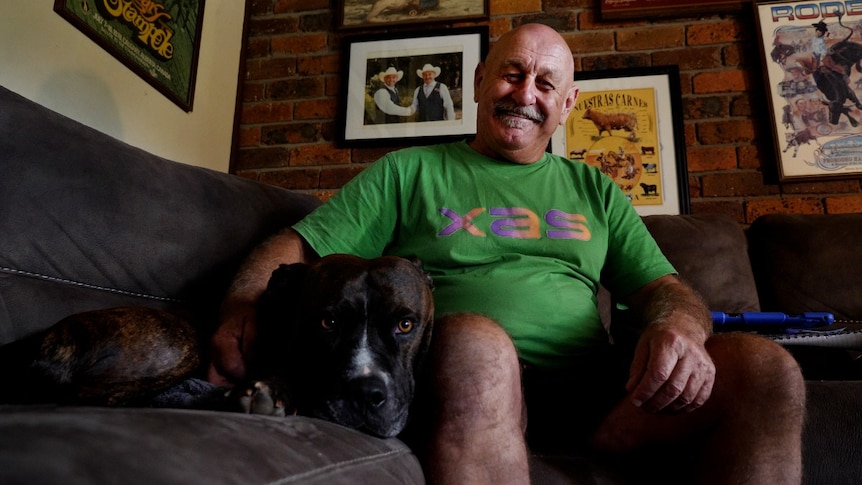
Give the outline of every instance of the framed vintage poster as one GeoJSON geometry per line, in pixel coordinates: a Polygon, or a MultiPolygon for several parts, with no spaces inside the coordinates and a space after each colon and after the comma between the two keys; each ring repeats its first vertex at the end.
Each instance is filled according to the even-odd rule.
{"type": "Polygon", "coordinates": [[[476,21],[489,19],[489,0],[336,0],[335,4],[336,14],[336,25],[339,29],[385,27],[422,23],[449,22],[469,20],[476,21]]]}
{"type": "Polygon", "coordinates": [[[690,212],[685,146],[682,122],[679,73],[677,66],[665,66],[575,73],[575,83],[580,90],[576,104],[565,125],[558,128],[552,138],[550,148],[553,153],[593,165],[612,178],[627,196],[640,215],[665,214],[686,214],[690,212]]]}
{"type": "Polygon", "coordinates": [[[204,0],[55,0],[54,10],[122,63],[187,112],[192,110],[196,74],[204,6],[204,0]]]}
{"type": "Polygon", "coordinates": [[[647,19],[655,17],[663,17],[712,14],[738,12],[749,5],[748,0],[599,0],[600,13],[601,19],[647,19]]]}
{"type": "Polygon", "coordinates": [[[763,60],[770,120],[772,127],[780,178],[784,180],[859,176],[862,172],[862,72],[862,37],[858,29],[862,6],[860,2],[759,2],[755,4],[758,29],[757,37],[763,60]]]}
{"type": "Polygon", "coordinates": [[[477,109],[473,99],[473,81],[475,68],[487,50],[488,27],[441,30],[435,34],[418,36],[414,33],[371,35],[345,39],[342,92],[339,125],[337,131],[337,143],[344,147],[377,146],[384,144],[423,144],[445,140],[462,138],[475,134],[477,109]]]}

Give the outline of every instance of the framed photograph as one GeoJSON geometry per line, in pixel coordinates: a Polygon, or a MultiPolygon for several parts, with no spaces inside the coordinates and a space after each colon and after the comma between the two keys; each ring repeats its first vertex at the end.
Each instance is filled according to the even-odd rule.
{"type": "Polygon", "coordinates": [[[340,29],[386,27],[421,23],[450,22],[468,20],[477,21],[489,19],[489,0],[336,0],[335,4],[336,12],[336,27],[340,29]]]}
{"type": "Polygon", "coordinates": [[[683,16],[740,12],[744,6],[748,6],[750,2],[746,0],[600,0],[600,15],[602,19],[647,19],[657,17],[679,17],[683,16]]]}
{"type": "Polygon", "coordinates": [[[435,34],[419,36],[413,34],[363,36],[345,39],[341,108],[336,142],[344,147],[379,146],[383,144],[424,144],[476,135],[477,107],[473,100],[474,69],[488,50],[488,27],[471,28],[443,30],[435,34]]]}
{"type": "Polygon", "coordinates": [[[193,100],[205,0],[162,0],[138,1],[102,0],[55,0],[54,10],[78,29],[156,89],[187,112],[192,111],[193,100]]]}
{"type": "Polygon", "coordinates": [[[782,180],[840,177],[859,177],[862,173],[862,77],[862,37],[857,20],[850,16],[862,13],[862,7],[850,12],[850,2],[768,2],[756,1],[755,6],[758,31],[756,35],[764,65],[764,74],[779,175],[782,180]]]}
{"type": "Polygon", "coordinates": [[[686,214],[690,212],[685,145],[682,121],[680,83],[677,65],[575,73],[575,83],[580,89],[577,101],[564,126],[559,127],[552,137],[550,149],[553,153],[597,167],[606,175],[612,178],[628,197],[635,209],[641,215],[666,214],[686,214]]]}

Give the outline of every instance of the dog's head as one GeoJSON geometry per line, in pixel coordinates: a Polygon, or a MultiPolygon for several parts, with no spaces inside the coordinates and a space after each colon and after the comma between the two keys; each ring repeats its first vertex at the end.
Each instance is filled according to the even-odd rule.
{"type": "Polygon", "coordinates": [[[328,420],[382,437],[395,436],[405,427],[415,387],[414,376],[430,341],[433,316],[432,284],[420,263],[396,257],[383,257],[369,260],[347,255],[330,255],[310,265],[283,265],[274,272],[258,309],[258,339],[261,343],[259,355],[287,384],[289,397],[300,413],[328,420]]]}

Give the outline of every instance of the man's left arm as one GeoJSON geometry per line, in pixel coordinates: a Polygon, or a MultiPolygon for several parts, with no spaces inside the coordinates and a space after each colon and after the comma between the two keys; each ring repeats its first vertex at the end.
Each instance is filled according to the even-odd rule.
{"type": "Polygon", "coordinates": [[[650,412],[687,412],[702,406],[710,396],[715,377],[715,366],[705,347],[706,340],[711,334],[712,325],[709,311],[698,294],[674,275],[667,275],[650,282],[626,299],[631,309],[635,310],[645,324],[643,332],[637,344],[626,387],[634,404],[650,412]]]}

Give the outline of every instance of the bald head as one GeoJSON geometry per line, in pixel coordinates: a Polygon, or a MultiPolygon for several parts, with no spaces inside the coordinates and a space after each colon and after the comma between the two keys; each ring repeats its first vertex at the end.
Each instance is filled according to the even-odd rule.
{"type": "Polygon", "coordinates": [[[571,51],[564,39],[555,29],[543,24],[532,23],[522,25],[502,35],[490,50],[486,60],[487,65],[510,62],[510,56],[519,49],[525,49],[540,55],[553,57],[559,61],[558,66],[561,76],[568,80],[572,80],[574,76],[574,64],[571,51]]]}

